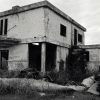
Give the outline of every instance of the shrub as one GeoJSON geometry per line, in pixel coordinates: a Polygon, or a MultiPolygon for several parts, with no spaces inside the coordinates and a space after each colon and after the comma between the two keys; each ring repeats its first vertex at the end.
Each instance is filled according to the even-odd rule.
{"type": "Polygon", "coordinates": [[[63,85],[65,85],[68,80],[67,74],[66,71],[62,71],[56,72],[57,71],[52,71],[50,72],[49,72],[45,75],[49,77],[50,77],[51,81],[51,82],[63,85]]]}
{"type": "Polygon", "coordinates": [[[75,47],[70,48],[70,50],[68,58],[68,67],[67,68],[69,75],[70,80],[76,81],[77,82],[81,82],[85,77],[86,79],[86,70],[88,59],[88,52],[86,50],[82,49],[77,46],[75,47]]]}

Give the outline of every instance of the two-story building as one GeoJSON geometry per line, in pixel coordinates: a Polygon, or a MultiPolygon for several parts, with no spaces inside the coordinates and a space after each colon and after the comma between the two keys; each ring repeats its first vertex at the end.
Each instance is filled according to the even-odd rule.
{"type": "Polygon", "coordinates": [[[75,45],[84,45],[84,33],[86,29],[70,17],[57,8],[47,1],[42,1],[40,2],[24,6],[23,7],[17,6],[12,7],[12,9],[0,13],[0,68],[4,70],[7,66],[9,70],[21,70],[28,67],[32,67],[44,73],[45,73],[45,71],[55,70],[59,71],[60,70],[64,70],[66,66],[66,59],[68,56],[70,46],[75,45]]]}

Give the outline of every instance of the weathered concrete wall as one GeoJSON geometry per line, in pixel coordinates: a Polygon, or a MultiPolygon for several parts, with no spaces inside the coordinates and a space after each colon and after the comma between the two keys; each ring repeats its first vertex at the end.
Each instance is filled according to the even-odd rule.
{"type": "Polygon", "coordinates": [[[66,59],[68,56],[68,52],[69,54],[68,48],[57,46],[56,60],[56,70],[59,71],[61,69],[66,70],[64,69],[67,67],[66,64],[66,59]],[[61,67],[62,67],[63,68],[61,68],[61,67]]]}
{"type": "Polygon", "coordinates": [[[67,66],[66,65],[66,61],[68,56],[69,50],[68,52],[68,48],[61,47],[61,58],[60,59],[64,61],[64,71],[67,66]]]}
{"type": "Polygon", "coordinates": [[[46,31],[46,35],[49,40],[53,41],[57,41],[63,43],[69,44],[70,46],[71,42],[71,25],[69,21],[68,23],[68,21],[64,19],[60,16],[51,10],[49,9],[45,9],[45,13],[46,23],[45,22],[46,27],[45,25],[46,31]],[[66,37],[60,35],[60,24],[64,24],[62,25],[66,26],[66,32],[67,30],[66,34],[66,37]]]}
{"type": "MultiPolygon", "coordinates": [[[[76,26],[72,24],[67,20],[58,14],[48,8],[40,7],[42,8],[39,8],[23,12],[14,14],[13,15],[9,15],[5,17],[1,17],[0,19],[3,19],[8,18],[8,31],[7,36],[9,37],[18,38],[22,39],[31,38],[31,39],[35,37],[45,37],[45,36],[47,37],[47,41],[50,42],[57,44],[66,44],[71,45],[71,42],[74,41],[73,33],[74,28],[76,28],[77,29],[79,33],[83,35],[83,39],[84,38],[84,34],[83,30],[80,29],[76,26]],[[66,26],[66,35],[65,37],[60,35],[60,24],[61,24],[65,26],[66,26]]],[[[80,44],[79,42],[78,44],[80,44]]],[[[83,42],[84,44],[84,41],[83,42]]]]}
{"type": "Polygon", "coordinates": [[[28,67],[28,44],[22,44],[14,46],[10,48],[9,49],[9,54],[8,67],[9,70],[21,70],[28,67]]]}
{"type": "Polygon", "coordinates": [[[44,12],[43,8],[36,8],[38,9],[30,10],[25,12],[19,13],[12,15],[11,15],[1,18],[2,19],[8,18],[8,31],[7,35],[8,37],[21,38],[21,39],[28,38],[41,37],[45,36],[44,27],[44,12]]]}
{"type": "Polygon", "coordinates": [[[92,48],[93,49],[89,48],[91,49],[87,49],[85,50],[89,51],[89,61],[87,65],[88,65],[88,70],[91,72],[98,72],[100,67],[100,49],[92,48]]]}
{"type": "Polygon", "coordinates": [[[85,43],[85,38],[84,31],[83,31],[74,25],[72,25],[72,34],[71,38],[72,36],[72,41],[71,42],[73,46],[74,42],[74,29],[77,29],[78,34],[77,34],[77,38],[78,36],[79,33],[81,36],[82,34],[83,40],[81,44],[78,40],[78,37],[77,40],[77,45],[84,45],[85,43]]]}
{"type": "MultiPolygon", "coordinates": [[[[74,28],[76,28],[77,29],[79,34],[83,34],[82,35],[84,39],[84,31],[80,29],[76,26],[72,24],[70,24],[72,23],[62,17],[58,14],[47,8],[46,7],[44,11],[45,17],[45,29],[46,33],[45,31],[47,37],[49,41],[59,41],[57,42],[66,44],[71,45],[71,42],[74,41],[74,34],[73,36],[74,32],[74,28]],[[65,27],[66,25],[66,36],[65,37],[60,35],[60,24],[64,25],[65,27]]],[[[84,40],[83,38],[83,43],[77,43],[80,44],[84,44],[84,40]]]]}

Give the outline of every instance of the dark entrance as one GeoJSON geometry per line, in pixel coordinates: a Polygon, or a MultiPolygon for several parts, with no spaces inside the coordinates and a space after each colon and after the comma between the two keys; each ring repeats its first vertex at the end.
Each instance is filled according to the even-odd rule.
{"type": "Polygon", "coordinates": [[[55,69],[56,65],[56,50],[57,46],[52,44],[47,43],[46,46],[46,71],[51,71],[55,69]]]}
{"type": "Polygon", "coordinates": [[[8,50],[0,50],[0,69],[4,69],[3,70],[7,69],[8,63],[8,50]]]}
{"type": "Polygon", "coordinates": [[[37,43],[30,43],[29,46],[29,67],[32,68],[36,69],[37,71],[41,71],[41,44],[37,43]]]}

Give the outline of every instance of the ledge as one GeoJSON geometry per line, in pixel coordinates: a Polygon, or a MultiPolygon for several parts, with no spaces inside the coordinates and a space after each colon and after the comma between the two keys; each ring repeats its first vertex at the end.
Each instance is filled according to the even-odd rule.
{"type": "Polygon", "coordinates": [[[7,48],[17,44],[21,41],[20,40],[15,38],[10,38],[6,36],[0,36],[0,48],[7,48]]]}

